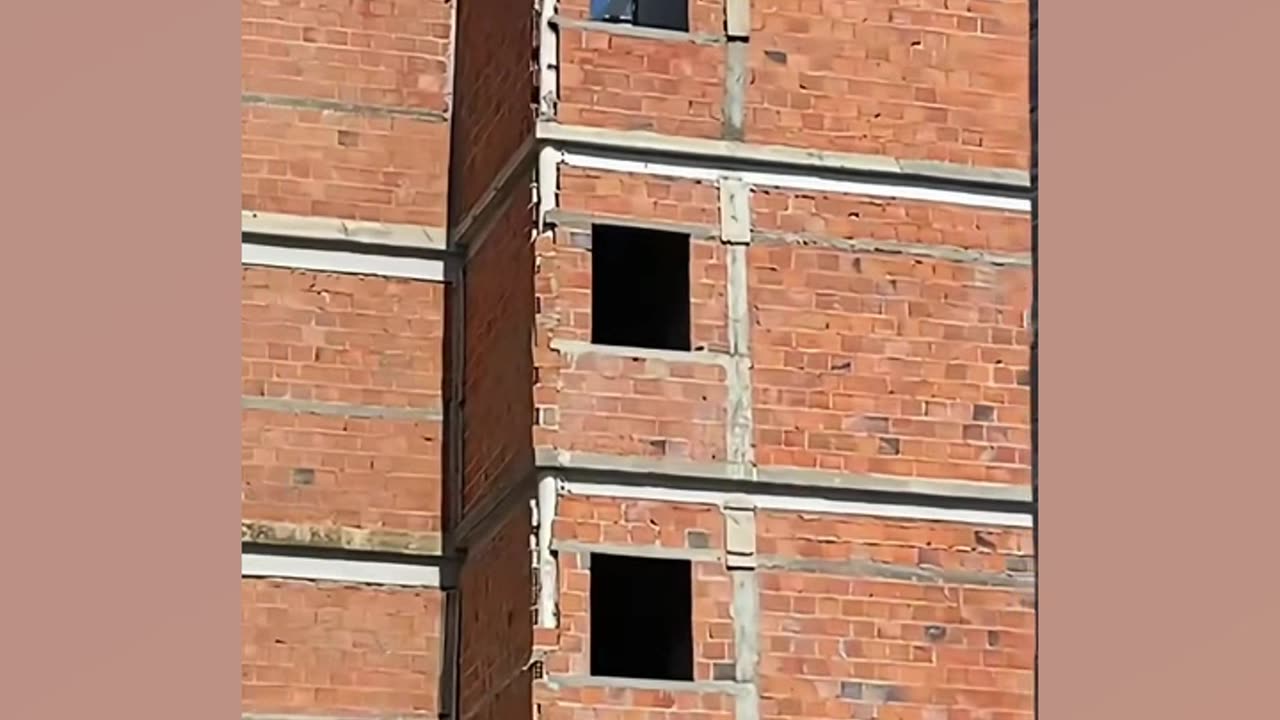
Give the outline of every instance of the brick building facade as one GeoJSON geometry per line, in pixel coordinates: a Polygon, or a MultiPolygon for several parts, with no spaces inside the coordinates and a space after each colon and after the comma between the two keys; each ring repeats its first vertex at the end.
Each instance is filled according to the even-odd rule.
{"type": "Polygon", "coordinates": [[[545,0],[541,5],[474,0],[243,0],[243,701],[245,718],[450,718],[460,720],[895,718],[903,720],[1014,720],[1034,713],[1034,617],[1030,392],[1031,298],[1029,26],[1026,2],[985,0],[545,0]]]}

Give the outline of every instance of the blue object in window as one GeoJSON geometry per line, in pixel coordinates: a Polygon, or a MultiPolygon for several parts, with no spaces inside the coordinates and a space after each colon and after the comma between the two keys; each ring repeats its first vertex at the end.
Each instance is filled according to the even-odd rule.
{"type": "Polygon", "coordinates": [[[635,16],[635,0],[591,0],[591,6],[590,10],[592,19],[613,22],[632,22],[635,16]]]}

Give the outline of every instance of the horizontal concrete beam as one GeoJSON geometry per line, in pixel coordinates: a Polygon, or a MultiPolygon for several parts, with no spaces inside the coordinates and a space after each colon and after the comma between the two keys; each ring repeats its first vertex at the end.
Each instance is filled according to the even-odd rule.
{"type": "Polygon", "coordinates": [[[619,130],[562,124],[543,120],[537,126],[538,139],[565,149],[609,151],[644,157],[656,162],[701,161],[704,166],[719,166],[726,170],[799,175],[806,171],[834,180],[867,181],[873,178],[900,183],[913,180],[918,184],[974,192],[1005,192],[1016,198],[1029,199],[1030,175],[1026,171],[997,168],[982,168],[936,162],[900,159],[888,156],[833,152],[774,145],[710,139],[677,137],[649,131],[619,130]]]}
{"type": "Polygon", "coordinates": [[[256,410],[296,414],[306,414],[337,417],[399,421],[438,422],[444,418],[442,408],[410,408],[323,402],[293,399],[255,396],[242,396],[242,409],[256,410]]]}
{"type": "Polygon", "coordinates": [[[903,178],[886,174],[858,176],[850,172],[837,177],[824,176],[806,170],[790,171],[766,165],[745,165],[733,155],[719,159],[713,165],[709,162],[692,162],[650,151],[622,153],[589,149],[561,150],[562,162],[568,166],[611,172],[642,174],[692,180],[710,183],[732,173],[753,187],[768,187],[805,192],[819,192],[945,204],[1028,213],[1031,207],[1030,200],[1023,191],[985,191],[943,181],[909,183],[903,178]]]}
{"type": "Polygon", "coordinates": [[[430,250],[443,250],[446,246],[446,234],[444,228],[404,224],[363,221],[330,217],[308,216],[247,210],[242,210],[242,234],[259,235],[341,243],[350,243],[430,250]]]}
{"type": "Polygon", "coordinates": [[[441,586],[440,568],[432,565],[420,565],[361,560],[310,557],[243,552],[242,557],[242,577],[338,582],[358,584],[437,588],[441,586]]]}
{"type": "Polygon", "coordinates": [[[728,354],[708,351],[679,351],[623,346],[603,345],[554,337],[550,342],[550,348],[568,356],[592,355],[644,360],[659,360],[665,362],[728,366],[732,359],[728,354]]]}
{"type": "MultiPolygon", "coordinates": [[[[969,249],[956,246],[881,240],[866,238],[846,238],[808,233],[790,233],[753,230],[750,239],[753,244],[823,247],[850,253],[903,255],[948,262],[1020,267],[1029,267],[1032,263],[1030,253],[1006,253],[969,249]]],[[[717,226],[615,216],[604,214],[555,210],[548,213],[548,222],[571,231],[589,232],[595,224],[648,229],[686,234],[695,239],[716,238],[718,233],[717,226]]]]}
{"type": "Polygon", "coordinates": [[[771,556],[759,556],[759,564],[761,568],[777,570],[893,580],[918,583],[1002,587],[1021,589],[1031,589],[1035,587],[1036,580],[1033,573],[1004,573],[908,566],[874,562],[867,560],[836,560],[771,556]]]}
{"type": "Polygon", "coordinates": [[[276,546],[330,550],[388,553],[421,556],[432,556],[440,554],[442,546],[441,534],[437,533],[376,528],[360,528],[322,524],[242,519],[242,542],[276,546]]]}
{"type": "Polygon", "coordinates": [[[669,503],[720,505],[733,496],[747,494],[761,511],[770,511],[892,518],[910,520],[947,522],[983,526],[1031,528],[1033,523],[1030,512],[1007,512],[963,509],[919,504],[841,500],[809,496],[735,492],[682,488],[669,484],[630,484],[571,479],[564,482],[564,490],[567,495],[642,500],[669,503]]]}
{"type": "Polygon", "coordinates": [[[242,93],[242,104],[288,109],[335,113],[360,116],[398,118],[435,123],[448,123],[448,116],[442,112],[418,108],[352,103],[313,98],[270,94],[242,93]]]}
{"type": "MultiPolygon", "coordinates": [[[[909,495],[925,497],[1015,503],[1030,503],[1032,498],[1030,487],[969,481],[848,473],[797,468],[764,467],[755,469],[755,480],[742,481],[744,489],[749,489],[750,483],[771,484],[784,488],[809,488],[909,495]]],[[[739,477],[730,463],[687,461],[675,459],[614,455],[539,448],[537,454],[538,467],[675,478],[694,477],[715,480],[733,480],[739,477]]],[[[680,487],[677,479],[672,487],[680,487]]]]}
{"type": "Polygon", "coordinates": [[[845,252],[856,253],[901,255],[947,262],[1019,267],[1031,267],[1032,261],[1030,253],[1021,254],[993,252],[984,250],[974,250],[953,246],[868,239],[849,239],[799,233],[784,233],[753,231],[752,242],[763,244],[825,247],[845,252]]]}
{"type": "Polygon", "coordinates": [[[359,252],[302,248],[283,245],[258,244],[251,239],[242,243],[242,264],[248,266],[259,266],[354,275],[361,275],[440,282],[444,282],[444,265],[441,260],[412,257],[400,257],[359,252]]]}
{"type": "Polygon", "coordinates": [[[738,694],[744,687],[733,681],[686,681],[568,675],[549,675],[542,681],[555,690],[560,687],[579,688],[607,688],[641,690],[651,690],[674,693],[715,693],[738,694]]]}
{"type": "Polygon", "coordinates": [[[557,209],[547,212],[547,221],[551,224],[571,230],[590,231],[595,224],[656,230],[689,235],[694,238],[718,238],[718,227],[709,224],[703,225],[667,221],[660,219],[642,219],[604,214],[567,211],[557,209]]]}
{"type": "Polygon", "coordinates": [[[724,555],[722,551],[709,548],[676,548],[654,545],[635,545],[612,543],[591,543],[569,540],[559,540],[552,543],[552,550],[564,553],[612,555],[631,557],[670,560],[687,560],[697,562],[722,562],[724,555]]]}

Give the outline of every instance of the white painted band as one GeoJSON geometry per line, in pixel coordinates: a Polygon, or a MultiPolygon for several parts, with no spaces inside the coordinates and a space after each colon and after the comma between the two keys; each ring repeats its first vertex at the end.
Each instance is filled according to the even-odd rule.
{"type": "Polygon", "coordinates": [[[300,557],[268,554],[242,553],[242,577],[275,578],[356,583],[361,584],[435,588],[440,586],[440,575],[438,567],[371,561],[300,557]]]}
{"type": "Polygon", "coordinates": [[[749,493],[729,493],[716,491],[622,484],[585,482],[578,480],[566,480],[563,484],[564,493],[572,495],[710,505],[721,505],[730,498],[747,496],[762,510],[866,516],[961,523],[974,525],[1031,528],[1033,518],[1027,513],[979,511],[915,505],[860,502],[810,497],[749,493]]]}
{"type": "Polygon", "coordinates": [[[242,210],[242,233],[257,234],[325,241],[339,241],[396,246],[424,249],[445,249],[445,233],[443,229],[409,224],[372,222],[320,216],[310,216],[242,210]]]}
{"type": "MultiPolygon", "coordinates": [[[[828,179],[814,176],[784,173],[746,172],[731,173],[751,185],[890,198],[989,208],[1030,213],[1031,203],[1029,199],[895,184],[870,183],[828,179]]],[[[597,156],[576,151],[562,151],[562,160],[566,165],[590,169],[645,174],[696,180],[714,181],[729,172],[706,167],[639,161],[597,156]]]]}
{"type": "Polygon", "coordinates": [[[413,279],[439,282],[444,280],[444,268],[442,260],[407,257],[384,256],[349,252],[242,243],[242,264],[350,274],[413,279]]]}

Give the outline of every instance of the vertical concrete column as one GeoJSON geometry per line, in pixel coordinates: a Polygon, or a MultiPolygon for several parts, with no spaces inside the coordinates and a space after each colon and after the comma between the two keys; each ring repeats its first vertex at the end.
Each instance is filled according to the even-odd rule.
{"type": "Polygon", "coordinates": [[[748,44],[750,24],[750,0],[726,0],[725,11],[726,58],[725,69],[723,111],[723,138],[729,140],[743,140],[745,135],[745,95],[749,78],[748,44]]]}
{"type": "Polygon", "coordinates": [[[538,4],[538,29],[539,103],[538,114],[540,119],[554,120],[558,112],[559,82],[559,36],[553,21],[557,11],[557,0],[541,0],[538,4]]]}
{"type": "Polygon", "coordinates": [[[735,680],[739,685],[735,706],[735,720],[759,720],[759,694],[757,682],[757,671],[759,660],[759,591],[757,575],[755,504],[749,497],[732,497],[725,500],[722,508],[725,524],[725,563],[731,579],[732,593],[731,608],[734,630],[735,664],[735,680]]]}
{"type": "Polygon", "coordinates": [[[552,549],[554,524],[561,487],[561,480],[557,475],[545,474],[539,480],[536,496],[532,503],[534,525],[533,542],[534,567],[536,580],[535,603],[536,611],[535,626],[548,629],[558,628],[558,562],[552,549]]]}
{"type": "Polygon", "coordinates": [[[720,237],[725,246],[727,270],[726,291],[728,301],[727,314],[729,351],[731,358],[728,370],[728,404],[726,448],[728,461],[739,477],[754,478],[754,436],[752,410],[753,404],[750,351],[751,324],[748,285],[747,253],[750,242],[750,188],[741,178],[728,176],[720,178],[720,237]]]}

